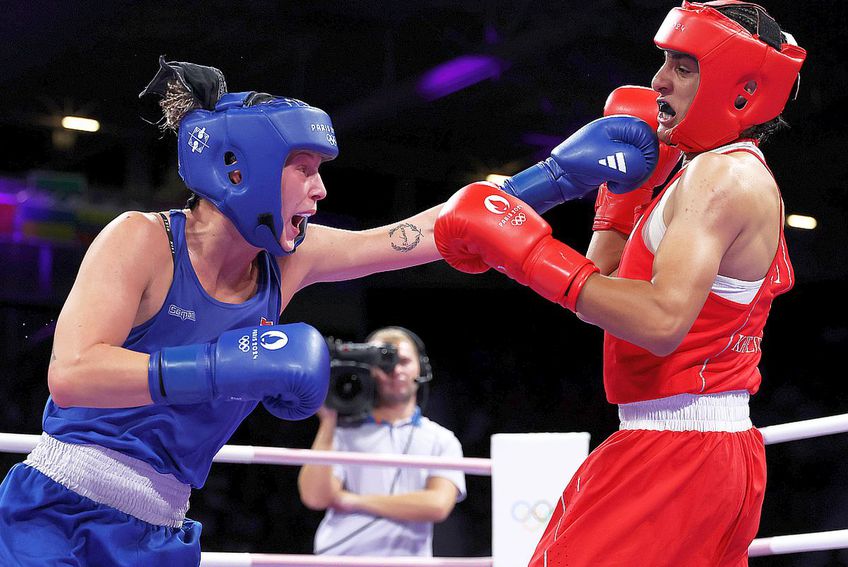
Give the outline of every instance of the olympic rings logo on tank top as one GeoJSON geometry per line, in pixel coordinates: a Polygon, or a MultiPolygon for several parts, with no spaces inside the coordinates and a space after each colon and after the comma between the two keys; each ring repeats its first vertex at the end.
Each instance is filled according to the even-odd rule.
{"type": "Polygon", "coordinates": [[[553,512],[553,506],[548,502],[544,500],[539,500],[532,504],[526,501],[517,501],[513,503],[511,510],[512,518],[525,529],[532,532],[537,530],[546,526],[553,512]]]}

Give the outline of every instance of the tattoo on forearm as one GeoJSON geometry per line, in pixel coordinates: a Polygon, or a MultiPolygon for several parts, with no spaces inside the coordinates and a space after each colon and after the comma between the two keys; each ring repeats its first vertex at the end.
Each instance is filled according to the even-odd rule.
{"type": "Polygon", "coordinates": [[[421,230],[415,225],[408,223],[402,223],[389,230],[388,234],[390,238],[390,243],[393,249],[400,252],[408,252],[414,249],[421,241],[423,234],[421,230]]]}

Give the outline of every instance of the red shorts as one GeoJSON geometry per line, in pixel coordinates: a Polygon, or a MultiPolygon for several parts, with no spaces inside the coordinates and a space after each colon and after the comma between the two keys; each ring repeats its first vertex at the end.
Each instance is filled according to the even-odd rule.
{"type": "Polygon", "coordinates": [[[747,565],[747,549],[757,533],[766,481],[765,451],[761,434],[754,428],[738,433],[720,432],[625,430],[616,432],[590,454],[567,486],[530,562],[530,567],[739,567],[747,565]]]}

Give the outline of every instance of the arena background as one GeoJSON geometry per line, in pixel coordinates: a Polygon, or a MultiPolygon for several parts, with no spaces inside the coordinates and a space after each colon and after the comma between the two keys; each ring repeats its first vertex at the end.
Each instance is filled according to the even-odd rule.
{"type": "MultiPolygon", "coordinates": [[[[157,210],[181,205],[187,195],[177,175],[175,141],[141,119],[149,111],[136,96],[157,70],[157,56],[217,66],[225,73],[230,90],[259,90],[303,99],[331,113],[342,153],[321,169],[329,192],[315,221],[350,228],[377,227],[443,201],[464,184],[490,173],[513,173],[546,156],[553,146],[600,113],[607,94],[620,84],[648,84],[662,58],[651,37],[673,2],[634,0],[579,2],[484,1],[312,2],[0,2],[0,137],[5,148],[0,154],[0,432],[38,433],[47,390],[45,374],[54,323],[88,242],[107,219],[123,209],[157,210]],[[103,126],[97,134],[63,132],[56,124],[63,113],[97,118],[103,126]]],[[[489,436],[498,432],[589,431],[593,448],[617,427],[615,408],[605,403],[601,380],[601,332],[500,275],[465,276],[441,263],[347,283],[317,285],[299,294],[282,321],[305,321],[336,337],[359,341],[376,326],[399,323],[418,332],[428,346],[435,374],[427,415],[456,432],[467,456],[489,457],[489,436]]],[[[763,2],[809,53],[798,98],[784,113],[792,128],[764,146],[790,212],[816,217],[816,230],[786,229],[798,281],[794,290],[776,301],[764,340],[763,389],[752,401],[753,422],[761,426],[848,412],[844,358],[848,341],[845,297],[848,193],[844,180],[848,7],[838,0],[763,2]]],[[[301,506],[296,492],[296,467],[215,465],[205,488],[192,496],[191,516],[202,521],[205,550],[308,553],[320,515],[301,506]]],[[[769,482],[760,537],[848,528],[848,438],[845,434],[769,447],[769,482]]],[[[469,496],[436,531],[436,555],[477,556],[491,554],[490,479],[468,476],[469,496]]],[[[308,448],[318,420],[280,422],[259,408],[238,430],[231,443],[308,448]]],[[[590,237],[593,197],[560,206],[546,215],[557,237],[582,250],[590,237]]],[[[754,566],[848,566],[848,550],[753,559],[754,566]]],[[[22,457],[0,454],[0,474],[22,457]]]]}

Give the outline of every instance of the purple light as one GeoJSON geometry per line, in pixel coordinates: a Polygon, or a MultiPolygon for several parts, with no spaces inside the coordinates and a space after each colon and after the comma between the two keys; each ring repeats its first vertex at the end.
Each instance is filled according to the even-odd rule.
{"type": "Polygon", "coordinates": [[[15,231],[18,208],[21,199],[21,195],[25,193],[25,184],[18,180],[9,178],[0,177],[0,235],[10,236],[16,239],[20,237],[15,231]]]}
{"type": "Polygon", "coordinates": [[[485,55],[465,55],[446,62],[435,67],[423,75],[418,82],[417,91],[424,99],[431,101],[461,90],[484,80],[496,77],[500,74],[503,66],[501,61],[493,57],[485,55]]]}
{"type": "Polygon", "coordinates": [[[4,177],[0,177],[0,195],[5,194],[16,194],[21,191],[26,189],[26,184],[22,181],[17,179],[4,177]]]}
{"type": "Polygon", "coordinates": [[[528,132],[521,135],[521,139],[524,143],[532,146],[536,146],[545,151],[549,152],[563,141],[568,136],[559,136],[536,132],[528,132]]]}

